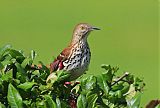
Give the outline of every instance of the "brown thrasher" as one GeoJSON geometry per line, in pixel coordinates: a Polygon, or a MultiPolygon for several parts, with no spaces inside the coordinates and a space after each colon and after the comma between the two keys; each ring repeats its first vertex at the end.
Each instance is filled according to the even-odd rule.
{"type": "Polygon", "coordinates": [[[87,38],[91,31],[96,30],[100,30],[99,28],[90,26],[89,24],[85,23],[81,23],[77,25],[74,30],[73,33],[72,39],[68,47],[66,47],[50,65],[50,67],[51,73],[55,71],[62,70],[68,71],[71,74],[70,79],[71,80],[73,80],[77,78],[83,74],[88,68],[90,61],[91,54],[89,46],[87,40],[87,38]]]}

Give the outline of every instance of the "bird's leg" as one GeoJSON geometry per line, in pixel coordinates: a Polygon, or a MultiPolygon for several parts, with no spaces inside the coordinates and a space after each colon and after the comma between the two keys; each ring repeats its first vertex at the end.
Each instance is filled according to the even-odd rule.
{"type": "Polygon", "coordinates": [[[68,81],[64,83],[64,85],[67,89],[69,87],[67,86],[72,86],[73,89],[77,84],[81,84],[80,83],[79,81],[74,81],[68,82],[68,81]]]}
{"type": "Polygon", "coordinates": [[[73,83],[69,82],[65,82],[64,85],[64,87],[68,88],[68,86],[69,86],[73,83]]]}

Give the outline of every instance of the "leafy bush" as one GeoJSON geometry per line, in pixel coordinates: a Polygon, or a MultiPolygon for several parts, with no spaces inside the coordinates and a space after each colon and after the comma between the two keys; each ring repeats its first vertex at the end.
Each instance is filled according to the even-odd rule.
{"type": "Polygon", "coordinates": [[[69,78],[70,74],[66,72],[60,71],[50,74],[50,69],[41,62],[37,66],[33,63],[36,56],[35,50],[31,52],[28,56],[25,56],[23,52],[13,49],[10,45],[6,45],[0,49],[0,107],[3,108],[7,107],[16,108],[33,108],[37,107],[44,108],[116,108],[121,107],[126,108],[124,107],[131,108],[138,108],[140,104],[141,96],[144,85],[143,80],[136,78],[132,75],[127,72],[123,74],[123,75],[119,77],[116,75],[118,71],[118,67],[112,67],[109,65],[103,65],[101,66],[104,70],[101,75],[97,76],[92,75],[84,78],[83,77],[80,79],[80,83],[72,81],[71,84],[69,78]]]}

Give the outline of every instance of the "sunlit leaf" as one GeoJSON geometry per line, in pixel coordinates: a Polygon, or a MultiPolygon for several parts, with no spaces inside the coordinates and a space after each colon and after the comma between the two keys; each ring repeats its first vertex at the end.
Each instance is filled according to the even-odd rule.
{"type": "Polygon", "coordinates": [[[34,60],[37,54],[36,53],[34,50],[31,50],[30,56],[32,60],[34,60]]]}
{"type": "Polygon", "coordinates": [[[62,108],[61,105],[60,99],[57,97],[56,99],[56,103],[57,107],[55,108],[62,108]]]}
{"type": "Polygon", "coordinates": [[[77,107],[80,108],[86,108],[87,104],[86,98],[85,95],[81,94],[80,95],[78,98],[77,103],[77,107]]]}
{"type": "Polygon", "coordinates": [[[21,65],[24,69],[27,65],[31,65],[32,63],[30,58],[25,58],[27,59],[24,59],[21,65]]]}
{"type": "Polygon", "coordinates": [[[52,99],[50,96],[46,95],[45,97],[45,101],[47,108],[56,108],[56,104],[52,99]]]}
{"type": "Polygon", "coordinates": [[[102,64],[101,67],[102,68],[106,70],[110,69],[111,68],[110,65],[102,64]]]}
{"type": "Polygon", "coordinates": [[[104,80],[102,76],[100,76],[97,78],[97,82],[101,89],[102,89],[107,96],[108,93],[110,88],[109,87],[105,79],[104,80]]]}
{"type": "MultiPolygon", "coordinates": [[[[90,108],[94,108],[95,104],[96,106],[96,101],[98,97],[97,94],[92,94],[88,96],[87,97],[88,106],[86,107],[90,108]]],[[[84,108],[85,108],[85,107],[84,106],[84,108]]]]}
{"type": "Polygon", "coordinates": [[[141,93],[137,93],[132,99],[127,101],[128,107],[131,108],[139,108],[141,99],[141,93]]]}
{"type": "Polygon", "coordinates": [[[82,89],[82,90],[86,91],[86,92],[94,88],[95,88],[97,79],[96,78],[95,76],[90,76],[82,80],[81,84],[80,82],[82,89]]]}
{"type": "Polygon", "coordinates": [[[10,81],[12,79],[13,75],[12,70],[9,71],[2,75],[1,80],[4,81],[10,81]]]}
{"type": "Polygon", "coordinates": [[[51,73],[47,78],[46,82],[49,83],[53,83],[58,80],[57,79],[56,73],[51,73]]]}
{"type": "Polygon", "coordinates": [[[22,108],[22,98],[19,93],[16,89],[12,84],[9,84],[8,89],[8,93],[7,97],[9,104],[11,108],[22,108]]]}
{"type": "Polygon", "coordinates": [[[122,94],[124,94],[128,92],[130,87],[129,85],[125,85],[127,86],[123,86],[125,87],[121,90],[122,94]]]}
{"type": "Polygon", "coordinates": [[[12,47],[11,45],[6,45],[1,48],[0,49],[0,55],[4,54],[5,52],[6,51],[12,47]]]}
{"type": "Polygon", "coordinates": [[[23,83],[19,85],[18,84],[18,88],[20,88],[26,91],[28,91],[26,90],[33,88],[31,87],[37,83],[33,82],[26,82],[24,83],[23,83]]]}
{"type": "Polygon", "coordinates": [[[0,102],[0,108],[6,108],[5,105],[0,102]]]}

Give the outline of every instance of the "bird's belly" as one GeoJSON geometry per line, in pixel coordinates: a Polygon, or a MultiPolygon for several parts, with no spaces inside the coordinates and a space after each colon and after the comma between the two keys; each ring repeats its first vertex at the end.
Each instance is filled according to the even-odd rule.
{"type": "Polygon", "coordinates": [[[82,54],[75,55],[73,58],[72,57],[70,61],[68,61],[64,62],[64,66],[66,67],[63,69],[71,73],[71,79],[73,80],[77,78],[83,74],[87,69],[88,71],[88,67],[90,62],[90,53],[84,55],[82,54]]]}
{"type": "Polygon", "coordinates": [[[80,65],[78,67],[74,67],[70,70],[68,71],[71,72],[71,79],[75,79],[82,75],[83,73],[84,75],[84,72],[88,70],[88,69],[90,58],[88,58],[88,62],[85,61],[85,58],[83,58],[81,62],[82,63],[78,63],[75,65],[80,65]]]}

